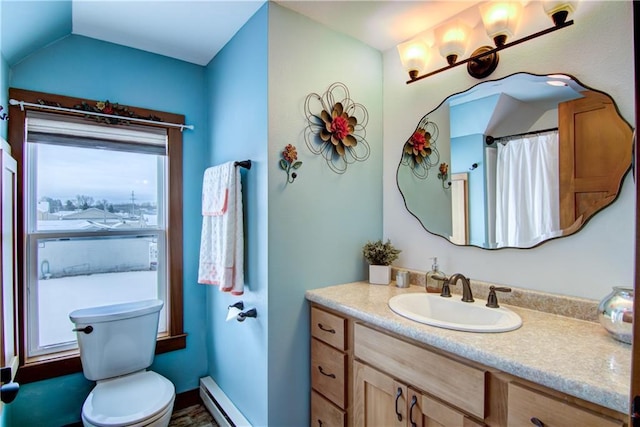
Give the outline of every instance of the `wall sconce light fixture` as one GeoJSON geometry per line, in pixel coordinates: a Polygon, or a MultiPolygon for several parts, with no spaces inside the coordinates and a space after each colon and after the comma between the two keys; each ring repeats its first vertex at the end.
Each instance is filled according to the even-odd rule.
{"type": "Polygon", "coordinates": [[[436,42],[439,46],[440,53],[447,61],[450,66],[456,62],[458,57],[462,57],[466,52],[468,45],[468,40],[470,29],[462,20],[455,20],[441,25],[434,29],[436,42]]]}
{"type": "Polygon", "coordinates": [[[479,6],[480,12],[487,35],[493,39],[495,47],[487,46],[482,46],[472,52],[471,56],[466,59],[458,60],[466,53],[470,29],[464,22],[457,20],[446,22],[434,29],[435,42],[441,55],[446,58],[448,65],[426,74],[421,74],[427,65],[429,48],[423,41],[411,40],[398,46],[398,50],[404,67],[408,72],[411,79],[405,83],[409,84],[457,66],[467,64],[467,70],[470,75],[479,79],[487,77],[496,69],[499,59],[498,52],[527,41],[569,26],[573,24],[573,20],[567,21],[569,14],[575,11],[575,1],[543,0],[543,10],[553,19],[554,26],[522,38],[510,42],[506,41],[513,37],[521,17],[523,8],[522,3],[517,1],[492,1],[479,6]]]}
{"type": "Polygon", "coordinates": [[[421,40],[412,40],[398,45],[398,50],[400,54],[401,60],[404,68],[407,69],[411,79],[415,79],[425,69],[430,57],[429,48],[425,42],[421,40]]]}

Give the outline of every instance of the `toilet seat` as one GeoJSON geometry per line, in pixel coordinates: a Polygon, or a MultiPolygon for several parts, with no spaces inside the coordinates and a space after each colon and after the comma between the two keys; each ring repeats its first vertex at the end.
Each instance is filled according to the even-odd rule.
{"type": "Polygon", "coordinates": [[[84,402],[82,413],[83,420],[91,425],[99,427],[144,426],[164,416],[166,412],[172,410],[175,394],[175,386],[167,379],[153,371],[141,371],[136,373],[108,380],[99,381],[84,402]]]}

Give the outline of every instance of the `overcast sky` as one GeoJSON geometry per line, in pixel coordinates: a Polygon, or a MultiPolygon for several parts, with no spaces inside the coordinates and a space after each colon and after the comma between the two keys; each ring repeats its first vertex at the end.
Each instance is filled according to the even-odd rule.
{"type": "Polygon", "coordinates": [[[77,195],[91,196],[96,202],[106,199],[108,203],[130,202],[133,190],[136,204],[147,202],[157,203],[157,156],[153,155],[91,149],[44,144],[38,144],[38,183],[37,198],[48,197],[61,200],[63,204],[68,200],[75,200],[77,195]]]}

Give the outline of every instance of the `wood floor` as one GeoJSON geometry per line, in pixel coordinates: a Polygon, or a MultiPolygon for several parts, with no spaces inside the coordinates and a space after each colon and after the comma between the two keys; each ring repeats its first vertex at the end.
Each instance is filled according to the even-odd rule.
{"type": "MultiPolygon", "coordinates": [[[[219,427],[219,426],[205,407],[199,397],[197,389],[177,395],[173,413],[171,417],[169,427],[219,427]]],[[[83,427],[82,421],[68,424],[62,427],[83,427]]]]}
{"type": "Polygon", "coordinates": [[[201,404],[197,404],[175,411],[172,415],[169,427],[218,427],[218,425],[205,407],[201,404]]]}

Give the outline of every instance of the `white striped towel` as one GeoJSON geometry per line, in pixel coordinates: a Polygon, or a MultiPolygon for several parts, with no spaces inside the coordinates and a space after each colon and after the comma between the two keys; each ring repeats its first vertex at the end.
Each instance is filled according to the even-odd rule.
{"type": "Polygon", "coordinates": [[[242,295],[244,291],[244,267],[243,263],[244,249],[242,196],[240,174],[232,161],[220,165],[208,168],[205,172],[203,180],[202,211],[203,216],[198,278],[198,283],[214,285],[218,285],[221,291],[229,292],[235,295],[242,295]]]}

